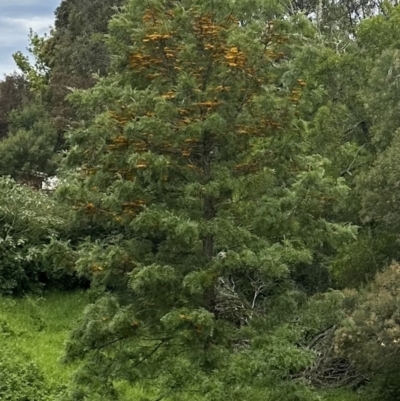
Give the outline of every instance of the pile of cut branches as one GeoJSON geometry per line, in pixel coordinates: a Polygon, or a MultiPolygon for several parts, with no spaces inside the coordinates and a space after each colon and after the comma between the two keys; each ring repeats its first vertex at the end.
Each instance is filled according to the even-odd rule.
{"type": "Polygon", "coordinates": [[[356,388],[368,380],[365,376],[361,373],[347,360],[337,355],[334,349],[334,338],[337,327],[332,326],[316,334],[307,344],[307,348],[313,351],[317,355],[313,364],[305,369],[297,378],[301,378],[316,387],[321,388],[337,388],[346,386],[356,388]]]}

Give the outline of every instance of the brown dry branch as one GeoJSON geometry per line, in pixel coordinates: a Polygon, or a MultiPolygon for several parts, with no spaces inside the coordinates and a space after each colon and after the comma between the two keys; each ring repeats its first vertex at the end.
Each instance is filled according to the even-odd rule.
{"type": "Polygon", "coordinates": [[[293,378],[303,380],[312,385],[319,388],[329,388],[350,387],[355,388],[369,380],[360,372],[347,360],[337,355],[334,349],[334,337],[337,327],[334,325],[320,332],[311,339],[306,347],[315,353],[316,357],[313,364],[297,375],[293,378]]]}

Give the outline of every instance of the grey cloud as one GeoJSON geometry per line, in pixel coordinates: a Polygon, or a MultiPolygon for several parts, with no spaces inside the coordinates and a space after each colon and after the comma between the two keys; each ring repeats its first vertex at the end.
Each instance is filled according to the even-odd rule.
{"type": "Polygon", "coordinates": [[[24,52],[28,44],[28,34],[30,28],[41,34],[48,31],[50,25],[54,24],[54,12],[61,0],[0,0],[0,80],[4,73],[9,73],[16,69],[15,64],[12,58],[12,54],[19,50],[24,52]]]}

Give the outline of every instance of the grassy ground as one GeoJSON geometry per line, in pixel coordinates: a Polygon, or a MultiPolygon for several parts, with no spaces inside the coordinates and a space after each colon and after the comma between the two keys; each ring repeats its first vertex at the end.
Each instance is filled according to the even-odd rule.
{"type": "Polygon", "coordinates": [[[82,291],[73,293],[67,293],[47,294],[40,298],[28,297],[16,300],[0,298],[0,341],[10,349],[28,354],[38,366],[50,383],[65,383],[74,367],[62,365],[59,361],[63,354],[64,343],[71,329],[87,303],[87,296],[82,291]]]}
{"type": "MultiPolygon", "coordinates": [[[[88,302],[88,296],[83,292],[59,293],[61,292],[47,294],[42,297],[27,297],[19,299],[0,298],[0,338],[1,344],[16,353],[21,353],[28,356],[38,367],[43,374],[48,384],[56,386],[66,384],[76,366],[66,365],[60,363],[64,350],[64,344],[71,330],[88,302]]],[[[132,400],[141,401],[148,400],[148,393],[140,386],[134,387],[121,383],[119,387],[121,392],[121,400],[132,400]]]]}
{"type": "Polygon", "coordinates": [[[323,392],[323,397],[324,401],[361,401],[362,397],[358,394],[352,391],[340,390],[332,390],[334,391],[323,392]]]}
{"type": "MultiPolygon", "coordinates": [[[[0,298],[0,341],[9,349],[22,352],[30,357],[38,366],[49,384],[63,384],[67,382],[70,375],[75,367],[60,364],[60,359],[63,355],[64,343],[86,304],[88,303],[88,297],[84,292],[64,293],[48,293],[42,297],[28,297],[20,299],[14,299],[0,298]]],[[[134,399],[138,401],[147,400],[150,392],[138,386],[132,387],[121,383],[119,387],[121,400],[130,400],[134,399]]],[[[353,392],[341,391],[334,391],[321,394],[324,401],[361,401],[360,397],[353,392]]]]}

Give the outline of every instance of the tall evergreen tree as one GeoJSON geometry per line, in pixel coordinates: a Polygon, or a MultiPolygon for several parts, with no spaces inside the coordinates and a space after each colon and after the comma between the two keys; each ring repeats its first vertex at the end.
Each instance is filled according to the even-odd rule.
{"type": "Polygon", "coordinates": [[[108,43],[114,58],[111,73],[90,90],[74,92],[72,99],[84,122],[69,134],[71,148],[66,158],[67,182],[58,193],[75,208],[76,218],[108,234],[96,236],[96,229],[80,250],[76,264],[80,273],[91,278],[100,295],[97,301],[87,309],[67,346],[67,360],[85,357],[70,395],[73,399],[95,399],[100,396],[116,396],[115,384],[122,382],[152,381],[160,388],[159,397],[190,395],[195,399],[218,400],[225,398],[241,400],[312,399],[312,395],[303,387],[287,379],[310,360],[310,356],[296,346],[297,329],[287,325],[304,299],[290,280],[291,271],[296,265],[310,263],[316,250],[323,246],[334,247],[354,234],[352,229],[326,220],[323,216],[348,192],[343,182],[327,176],[324,167],[329,161],[309,152],[305,130],[297,105],[305,82],[291,70],[291,59],[295,56],[299,30],[307,23],[300,18],[292,22],[281,19],[275,5],[264,1],[146,1],[130,0],[112,24],[108,43]]]}

